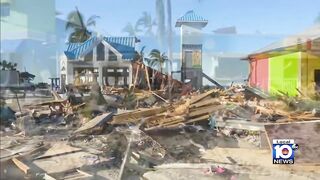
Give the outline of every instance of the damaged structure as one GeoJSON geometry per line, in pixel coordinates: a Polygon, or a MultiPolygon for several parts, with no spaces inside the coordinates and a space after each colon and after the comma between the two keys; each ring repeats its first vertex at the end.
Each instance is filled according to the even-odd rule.
{"type": "Polygon", "coordinates": [[[299,95],[313,97],[320,88],[320,25],[316,25],[302,33],[288,37],[281,41],[272,44],[260,50],[253,53],[248,56],[250,67],[249,82],[251,86],[259,88],[267,92],[275,94],[283,93],[292,96],[297,96],[299,95]]]}
{"type": "Polygon", "coordinates": [[[132,82],[132,66],[131,62],[134,58],[136,45],[139,41],[136,37],[112,37],[94,36],[82,43],[69,43],[65,55],[61,60],[61,88],[68,84],[83,85],[92,82],[96,79],[100,85],[117,86],[129,86],[132,82]]]}

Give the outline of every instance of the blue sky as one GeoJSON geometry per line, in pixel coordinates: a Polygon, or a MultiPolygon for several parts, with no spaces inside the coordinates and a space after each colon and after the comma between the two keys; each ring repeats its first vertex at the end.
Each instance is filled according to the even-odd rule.
{"type": "MultiPolygon", "coordinates": [[[[172,22],[174,27],[175,20],[184,14],[187,10],[193,10],[198,14],[209,20],[207,27],[204,30],[208,32],[221,27],[232,26],[236,26],[238,33],[245,34],[251,34],[258,31],[264,34],[278,34],[287,35],[296,33],[302,31],[312,25],[320,10],[320,0],[172,0],[172,22]]],[[[126,35],[120,30],[129,22],[135,23],[138,18],[141,17],[143,11],[150,12],[153,18],[155,18],[155,0],[56,0],[56,8],[58,12],[63,13],[58,17],[66,18],[67,14],[77,6],[86,18],[92,15],[97,15],[101,17],[97,22],[97,30],[106,35],[126,35]]]]}

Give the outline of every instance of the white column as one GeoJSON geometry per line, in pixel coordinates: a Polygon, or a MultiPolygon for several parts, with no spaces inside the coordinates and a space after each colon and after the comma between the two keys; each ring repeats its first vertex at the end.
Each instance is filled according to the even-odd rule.
{"type": "Polygon", "coordinates": [[[132,72],[133,74],[132,69],[132,64],[130,64],[129,67],[129,76],[127,80],[128,85],[130,86],[132,83],[132,72]]]}
{"type": "Polygon", "coordinates": [[[102,66],[99,66],[98,69],[98,79],[97,79],[100,86],[101,86],[105,85],[103,83],[103,71],[102,73],[103,69],[102,66]]]}

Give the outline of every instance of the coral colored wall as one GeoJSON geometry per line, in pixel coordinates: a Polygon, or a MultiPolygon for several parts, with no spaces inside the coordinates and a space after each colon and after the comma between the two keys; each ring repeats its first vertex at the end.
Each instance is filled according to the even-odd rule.
{"type": "Polygon", "coordinates": [[[249,81],[251,86],[253,87],[257,87],[265,91],[268,91],[269,72],[269,70],[268,59],[267,58],[265,59],[254,60],[250,62],[250,77],[249,81]]]}

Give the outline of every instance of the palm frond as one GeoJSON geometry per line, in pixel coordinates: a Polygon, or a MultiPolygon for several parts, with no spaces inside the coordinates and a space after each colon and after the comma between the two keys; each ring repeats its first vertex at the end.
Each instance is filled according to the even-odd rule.
{"type": "Polygon", "coordinates": [[[86,23],[86,26],[95,26],[96,24],[96,19],[100,18],[100,16],[94,15],[90,17],[89,18],[86,23]]]}
{"type": "Polygon", "coordinates": [[[79,28],[83,28],[81,20],[77,12],[75,11],[73,11],[69,13],[67,19],[66,29],[72,29],[79,28]]]}
{"type": "Polygon", "coordinates": [[[129,36],[135,36],[136,32],[135,33],[135,28],[133,27],[131,23],[127,23],[127,24],[122,30],[122,32],[124,32],[128,33],[129,36]]]}
{"type": "Polygon", "coordinates": [[[84,20],[83,16],[82,15],[76,6],[76,11],[78,16],[81,27],[85,27],[84,20]]]}

